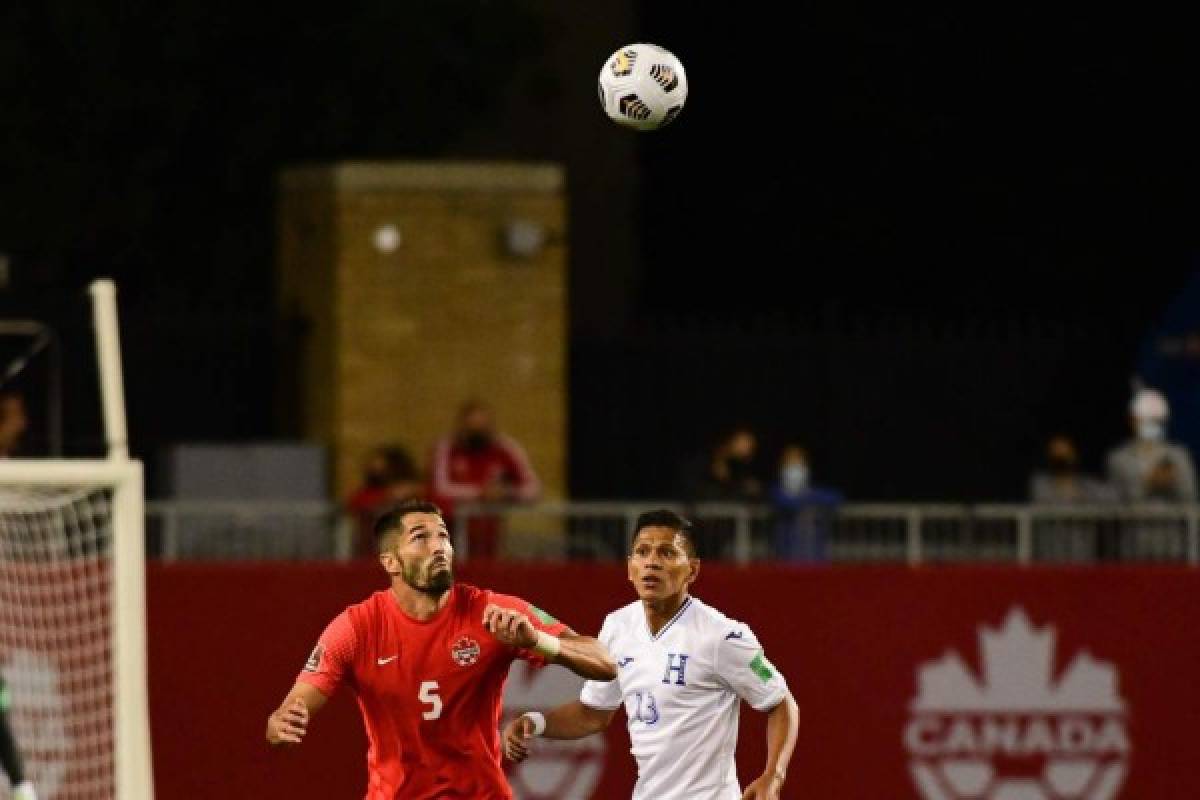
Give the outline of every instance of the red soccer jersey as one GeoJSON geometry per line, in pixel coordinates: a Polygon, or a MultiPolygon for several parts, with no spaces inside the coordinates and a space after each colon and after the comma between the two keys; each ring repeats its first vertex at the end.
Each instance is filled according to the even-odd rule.
{"type": "Polygon", "coordinates": [[[456,583],[444,608],[428,621],[415,620],[404,613],[389,590],[378,591],[363,602],[347,608],[327,626],[298,680],[312,685],[328,697],[344,684],[356,694],[368,737],[366,800],[439,800],[450,797],[495,800],[513,797],[502,772],[499,730],[503,688],[511,662],[520,657],[540,667],[546,662],[539,654],[502,645],[483,626],[483,614],[489,602],[524,612],[537,628],[557,636],[567,627],[519,598],[456,583]]]}

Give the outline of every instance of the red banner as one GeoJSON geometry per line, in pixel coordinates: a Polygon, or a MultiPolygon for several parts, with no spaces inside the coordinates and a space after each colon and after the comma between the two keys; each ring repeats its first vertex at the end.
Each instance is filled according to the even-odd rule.
{"type": "MultiPolygon", "coordinates": [[[[784,797],[947,800],[960,798],[1105,800],[1116,797],[1167,800],[1200,797],[1200,766],[1192,740],[1200,728],[1200,693],[1195,692],[1200,656],[1200,571],[1169,568],[751,568],[706,564],[693,593],[753,628],[792,688],[801,710],[801,734],[784,797]]],[[[290,565],[153,565],[149,577],[151,708],[156,782],[159,798],[355,798],[363,794],[365,742],[351,697],[337,697],[314,721],[309,739],[295,751],[272,751],[263,741],[266,716],[284,695],[327,620],[383,583],[376,566],[290,565]]],[[[612,565],[479,565],[461,568],[460,580],[523,596],[583,632],[596,632],[604,615],[634,598],[621,567],[612,565]]],[[[618,715],[606,740],[546,746],[510,777],[522,798],[628,798],[635,776],[622,716],[618,715]]],[[[535,674],[515,673],[505,699],[511,710],[550,705],[571,697],[577,685],[565,670],[550,668],[535,674]]],[[[738,762],[743,784],[760,773],[765,753],[763,715],[744,708],[738,762]]]]}

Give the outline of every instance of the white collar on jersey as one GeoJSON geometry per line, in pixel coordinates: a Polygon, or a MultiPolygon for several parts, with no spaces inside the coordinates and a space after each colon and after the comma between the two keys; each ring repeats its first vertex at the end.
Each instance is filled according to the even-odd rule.
{"type": "Polygon", "coordinates": [[[646,631],[650,636],[651,640],[654,641],[662,637],[683,614],[690,607],[693,598],[689,595],[673,617],[655,634],[650,629],[648,621],[645,618],[645,611],[643,607],[643,619],[646,631]]]}

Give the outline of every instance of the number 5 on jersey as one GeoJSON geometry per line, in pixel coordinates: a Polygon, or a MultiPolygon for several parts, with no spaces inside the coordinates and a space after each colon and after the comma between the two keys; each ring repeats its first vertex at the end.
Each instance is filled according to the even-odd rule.
{"type": "Polygon", "coordinates": [[[443,707],[443,702],[437,692],[439,687],[437,681],[423,681],[420,686],[418,696],[421,703],[429,705],[429,709],[421,713],[424,720],[434,720],[440,718],[443,707]]]}

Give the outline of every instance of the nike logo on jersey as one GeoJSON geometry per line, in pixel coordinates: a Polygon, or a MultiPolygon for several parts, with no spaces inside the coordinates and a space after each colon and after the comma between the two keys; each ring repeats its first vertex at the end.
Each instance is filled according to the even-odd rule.
{"type": "Polygon", "coordinates": [[[737,632],[732,632],[726,635],[725,640],[738,639],[743,638],[744,632],[742,631],[735,631],[737,632]]]}
{"type": "Polygon", "coordinates": [[[634,661],[634,657],[626,657],[617,662],[617,667],[622,668],[626,666],[634,661]]]}
{"type": "Polygon", "coordinates": [[[395,655],[387,658],[377,658],[377,665],[381,666],[385,665],[399,657],[395,655]]]}

